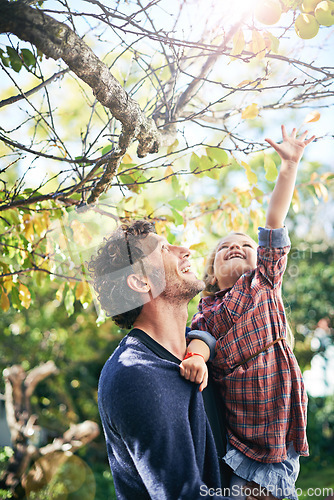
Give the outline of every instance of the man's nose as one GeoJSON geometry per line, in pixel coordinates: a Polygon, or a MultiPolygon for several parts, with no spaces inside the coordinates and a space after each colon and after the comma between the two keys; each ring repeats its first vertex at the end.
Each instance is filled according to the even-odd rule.
{"type": "Polygon", "coordinates": [[[191,253],[190,249],[189,249],[186,247],[178,246],[177,248],[176,246],[178,254],[182,258],[189,257],[191,253]]]}

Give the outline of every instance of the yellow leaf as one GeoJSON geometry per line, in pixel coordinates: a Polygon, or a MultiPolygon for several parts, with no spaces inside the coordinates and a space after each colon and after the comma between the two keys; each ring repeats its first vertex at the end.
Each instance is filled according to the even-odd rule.
{"type": "Polygon", "coordinates": [[[193,251],[200,252],[200,253],[205,251],[206,252],[208,251],[208,247],[206,242],[201,242],[193,244],[188,248],[193,251]]]}
{"type": "Polygon", "coordinates": [[[238,84],[237,87],[239,88],[244,86],[249,85],[253,82],[249,80],[244,80],[238,84]]]}
{"type": "Polygon", "coordinates": [[[299,194],[297,188],[295,188],[293,193],[292,202],[292,207],[295,213],[298,213],[300,209],[300,199],[299,194]]]}
{"type": "Polygon", "coordinates": [[[243,220],[242,216],[239,216],[242,214],[237,214],[232,220],[232,230],[235,231],[240,231],[241,225],[242,227],[243,220]]]}
{"type": "Polygon", "coordinates": [[[5,312],[9,310],[10,304],[9,298],[8,297],[6,293],[2,290],[1,289],[1,294],[0,305],[1,309],[5,312]]]}
{"type": "Polygon", "coordinates": [[[319,199],[322,197],[326,203],[328,200],[328,191],[326,187],[321,183],[316,183],[318,184],[314,184],[314,188],[319,199]]]}
{"type": "Polygon", "coordinates": [[[259,223],[259,215],[258,211],[254,210],[250,210],[250,218],[253,225],[254,231],[255,229],[256,231],[260,224],[259,223]]]}
{"type": "Polygon", "coordinates": [[[306,116],[306,117],[303,123],[307,124],[305,123],[315,122],[319,120],[321,116],[319,112],[315,111],[310,113],[306,116]]]}
{"type": "Polygon", "coordinates": [[[33,224],[32,220],[28,214],[25,214],[23,218],[24,227],[23,232],[26,239],[30,242],[32,242],[34,238],[34,231],[33,224]]]}
{"type": "Polygon", "coordinates": [[[168,146],[167,150],[167,154],[171,154],[175,150],[179,143],[180,142],[176,139],[170,146],[168,146]]]}
{"type": "Polygon", "coordinates": [[[256,184],[258,179],[255,173],[251,171],[251,167],[246,162],[242,161],[241,163],[244,168],[245,168],[248,181],[251,185],[256,184]]]}
{"type": "Polygon", "coordinates": [[[278,174],[277,168],[275,163],[273,159],[269,156],[265,154],[264,155],[264,168],[266,173],[265,176],[266,180],[270,181],[271,182],[275,182],[278,174]]]}
{"type": "Polygon", "coordinates": [[[46,212],[45,211],[42,215],[43,224],[46,229],[48,229],[50,225],[49,214],[46,212]]]}
{"type": "Polygon", "coordinates": [[[47,238],[45,250],[45,256],[48,257],[51,253],[53,249],[52,248],[51,242],[50,242],[49,238],[47,238]]]}
{"type": "Polygon", "coordinates": [[[85,281],[81,281],[77,286],[75,290],[75,298],[80,301],[82,305],[86,304],[87,306],[91,299],[91,296],[89,284],[85,281]]]}
{"type": "Polygon", "coordinates": [[[246,107],[242,112],[242,113],[241,117],[244,119],[253,119],[257,117],[259,113],[258,105],[256,103],[252,103],[252,104],[246,107]]]}
{"type": "Polygon", "coordinates": [[[203,221],[200,219],[196,219],[195,221],[195,225],[196,229],[201,230],[203,229],[204,225],[203,221]]]}
{"type": "Polygon", "coordinates": [[[77,286],[75,290],[75,298],[78,300],[84,292],[84,283],[82,280],[77,286]]]}
{"type": "Polygon", "coordinates": [[[62,301],[63,293],[65,287],[65,283],[66,282],[62,283],[56,293],[56,299],[60,302],[62,301]]]}
{"type": "Polygon", "coordinates": [[[65,250],[67,247],[67,240],[63,232],[59,234],[58,243],[59,245],[62,250],[65,250]]]}
{"type": "Polygon", "coordinates": [[[157,234],[161,236],[166,234],[166,223],[163,221],[156,221],[155,223],[155,227],[157,234]]]}
{"type": "Polygon", "coordinates": [[[24,308],[28,309],[30,305],[31,301],[31,295],[29,290],[26,286],[21,283],[20,282],[19,289],[19,298],[21,303],[24,308]]]}
{"type": "Polygon", "coordinates": [[[171,165],[168,165],[165,172],[165,182],[170,183],[172,179],[172,177],[174,173],[173,169],[172,169],[171,165]]]}
{"type": "Polygon", "coordinates": [[[252,190],[253,196],[258,202],[262,204],[264,192],[259,189],[257,188],[259,187],[254,186],[252,190]]]}
{"type": "Polygon", "coordinates": [[[44,214],[37,214],[32,220],[33,226],[36,232],[39,236],[43,236],[45,235],[48,228],[48,216],[44,214]]]}
{"type": "Polygon", "coordinates": [[[263,36],[268,52],[271,51],[275,53],[278,53],[279,46],[280,42],[281,41],[269,32],[265,32],[263,35],[263,36]]]}
{"type": "Polygon", "coordinates": [[[71,223],[70,226],[73,231],[73,238],[75,242],[76,243],[81,246],[86,246],[92,239],[92,237],[88,231],[84,224],[83,224],[79,221],[74,219],[71,223]]]}
{"type": "Polygon", "coordinates": [[[133,162],[133,161],[129,154],[127,153],[123,156],[122,161],[122,163],[125,164],[132,164],[133,162]]]}
{"type": "Polygon", "coordinates": [[[233,230],[233,226],[231,213],[228,213],[227,215],[226,226],[228,231],[232,231],[233,230]]]}
{"type": "Polygon", "coordinates": [[[11,292],[13,285],[13,280],[12,276],[5,276],[2,280],[2,284],[7,294],[11,292]]]}
{"type": "Polygon", "coordinates": [[[245,41],[243,31],[239,29],[235,34],[233,38],[233,47],[231,53],[230,51],[230,56],[240,55],[241,54],[243,50],[245,45],[245,41]]]}
{"type": "Polygon", "coordinates": [[[239,87],[243,87],[249,85],[256,88],[263,88],[263,86],[261,82],[258,81],[260,80],[249,81],[251,80],[245,80],[243,81],[236,86],[239,87]]]}
{"type": "Polygon", "coordinates": [[[262,36],[257,30],[253,30],[252,33],[251,50],[254,54],[256,57],[256,59],[260,59],[264,58],[267,49],[265,40],[262,36]]]}

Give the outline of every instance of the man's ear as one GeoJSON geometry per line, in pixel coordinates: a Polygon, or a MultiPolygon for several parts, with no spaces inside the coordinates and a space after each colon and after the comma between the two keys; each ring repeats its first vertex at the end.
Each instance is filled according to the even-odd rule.
{"type": "Polygon", "coordinates": [[[145,277],[140,277],[136,274],[132,274],[127,277],[127,283],[130,288],[135,291],[139,293],[148,293],[150,290],[150,286],[147,282],[145,277]]]}

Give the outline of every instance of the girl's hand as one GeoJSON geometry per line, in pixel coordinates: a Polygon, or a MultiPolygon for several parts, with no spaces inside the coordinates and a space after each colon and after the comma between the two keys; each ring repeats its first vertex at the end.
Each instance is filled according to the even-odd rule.
{"type": "Polygon", "coordinates": [[[195,383],[200,384],[199,389],[200,393],[204,390],[207,385],[208,381],[208,371],[206,363],[201,355],[195,355],[183,360],[180,366],[180,373],[185,379],[195,383]]]}
{"type": "Polygon", "coordinates": [[[306,139],[308,131],[306,131],[298,138],[296,138],[297,131],[294,127],[290,136],[287,133],[284,125],[281,126],[282,131],[283,143],[276,143],[270,139],[266,137],[265,141],[269,143],[277,152],[283,161],[290,163],[294,163],[298,164],[303,154],[305,147],[315,139],[315,135],[310,138],[311,139],[306,139]]]}

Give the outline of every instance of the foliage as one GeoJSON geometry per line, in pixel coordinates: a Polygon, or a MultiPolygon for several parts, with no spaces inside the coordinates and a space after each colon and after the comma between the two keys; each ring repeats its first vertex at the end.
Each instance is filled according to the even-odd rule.
{"type": "Polygon", "coordinates": [[[334,396],[328,396],[323,398],[309,398],[308,415],[308,437],[310,449],[310,456],[301,458],[301,472],[296,486],[304,491],[301,497],[306,500],[308,498],[307,493],[308,488],[330,488],[334,489],[334,482],[333,477],[334,463],[332,450],[334,442],[334,429],[333,412],[334,396]]]}
{"type": "MultiPolygon", "coordinates": [[[[0,448],[0,477],[5,469],[9,459],[13,454],[13,450],[10,447],[6,446],[2,448],[0,448]]],[[[12,493],[8,491],[1,489],[0,490],[0,498],[4,500],[12,498],[12,493]]]]}
{"type": "Polygon", "coordinates": [[[290,325],[293,329],[296,341],[295,348],[299,363],[303,369],[309,369],[312,358],[317,354],[326,355],[326,348],[334,343],[334,311],[333,307],[334,291],[333,247],[325,242],[298,241],[294,236],[283,287],[283,295],[288,314],[290,325]]]}
{"type": "MultiPolygon", "coordinates": [[[[2,0],[4,13],[0,28],[9,34],[0,39],[3,44],[1,54],[4,98],[0,103],[3,121],[10,125],[0,130],[1,158],[0,224],[2,255],[0,259],[0,306],[3,311],[28,309],[42,283],[58,283],[57,298],[63,300],[68,314],[73,314],[76,299],[86,308],[92,300],[84,264],[87,253],[120,218],[148,217],[155,221],[159,232],[176,241],[182,230],[199,257],[207,252],[207,245],[217,234],[237,228],[254,232],[263,218],[262,204],[277,175],[278,157],[267,151],[262,132],[275,119],[293,109],[301,126],[318,123],[322,116],[320,109],[332,103],[333,68],[316,66],[309,58],[310,46],[294,48],[296,40],[293,24],[302,2],[280,2],[278,23],[264,26],[257,9],[243,3],[232,6],[198,3],[195,20],[191,1],[184,2],[178,13],[164,0],[142,7],[140,2],[127,2],[115,9],[88,1],[90,8],[83,14],[74,2],[52,2],[53,17],[48,17],[48,1],[37,8],[2,0]],[[109,105],[93,75],[88,78],[78,62],[65,52],[58,53],[52,41],[51,31],[58,38],[65,29],[69,54],[75,49],[91,58],[89,69],[100,73],[100,83],[106,78],[120,100],[131,104],[133,132],[127,114],[109,105]],[[40,22],[49,23],[41,38],[28,45],[20,39],[20,26],[15,20],[32,16],[24,38],[29,40],[29,31],[43,8],[46,14],[40,22]],[[141,150],[152,135],[160,144],[160,150],[144,161],[134,147],[137,139],[141,150]],[[93,24],[88,37],[78,46],[83,34],[82,20],[93,24]],[[163,16],[163,29],[160,8],[171,14],[163,16]],[[199,23],[199,11],[204,16],[199,23]],[[190,28],[194,20],[196,31],[190,28]]],[[[334,176],[323,167],[319,173],[314,171],[295,191],[294,209],[303,210],[306,191],[316,202],[326,199],[334,176]]],[[[326,48],[319,37],[319,46],[326,57],[326,48]]],[[[320,32],[327,33],[330,28],[322,26],[320,32]]]]}

